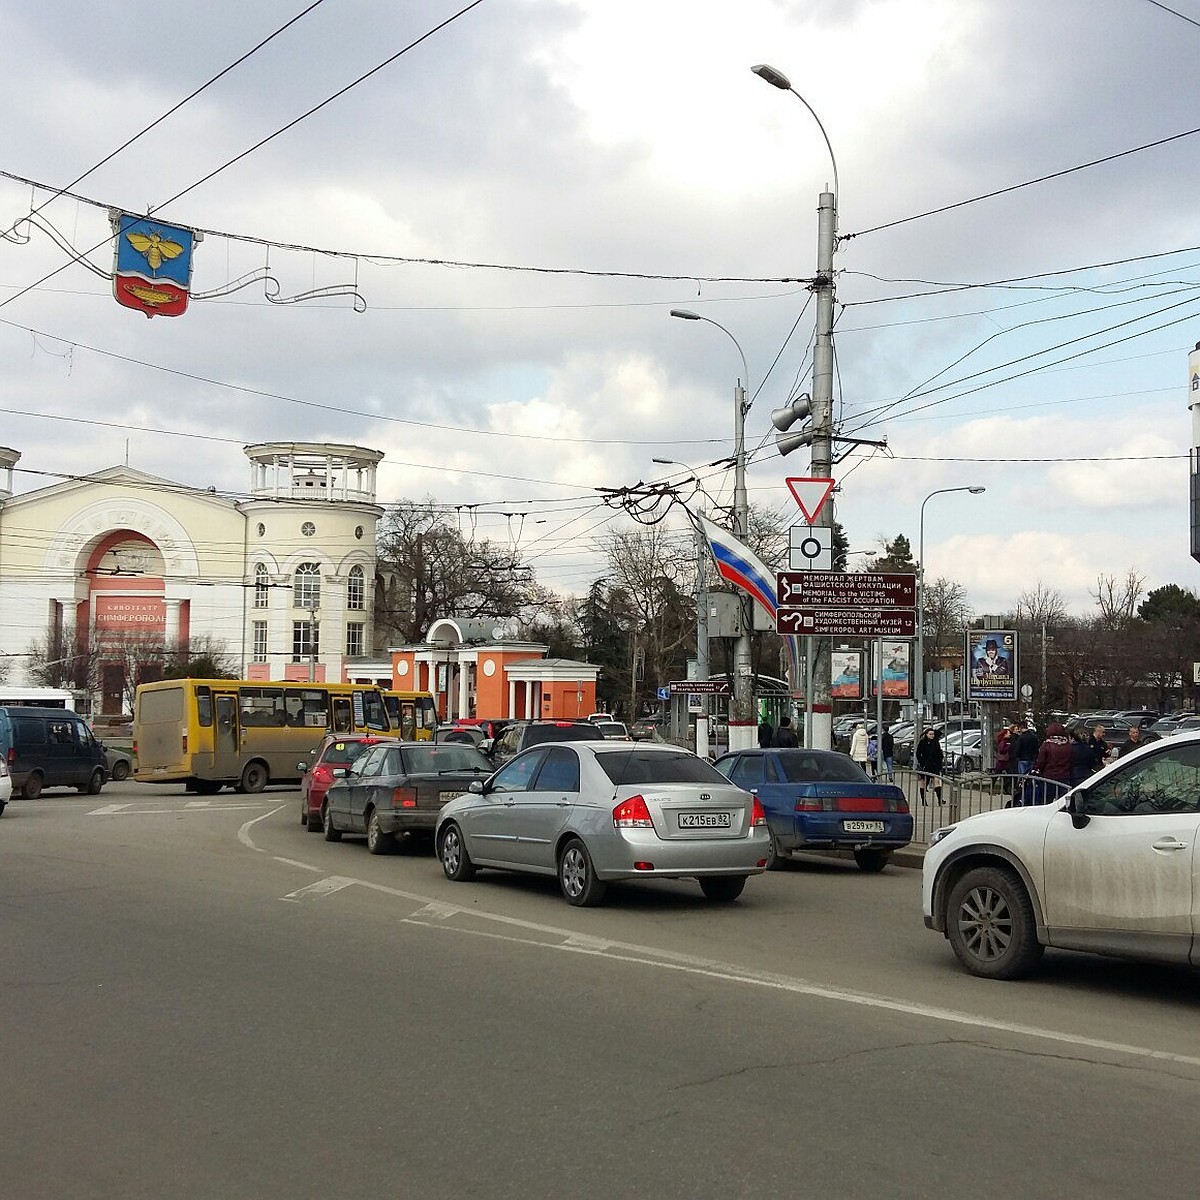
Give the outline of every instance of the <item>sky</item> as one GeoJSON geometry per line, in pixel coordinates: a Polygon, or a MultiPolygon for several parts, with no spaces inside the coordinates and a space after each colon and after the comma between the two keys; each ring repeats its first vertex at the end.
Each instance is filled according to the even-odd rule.
{"type": "Polygon", "coordinates": [[[1197,566],[1189,556],[1187,354],[1200,339],[1200,0],[476,0],[267,0],[187,6],[0,0],[0,96],[9,115],[0,147],[0,443],[21,451],[16,491],[119,464],[237,497],[249,488],[246,443],[327,440],[382,449],[379,502],[429,499],[452,508],[464,533],[514,547],[557,592],[580,595],[603,570],[602,539],[630,523],[604,490],[699,478],[709,508],[731,505],[735,386],[745,383],[749,499],[788,525],[802,520],[784,479],[810,474],[807,449],[777,454],[769,414],[811,387],[818,196],[837,179],[835,422],[838,435],[887,445],[835,444],[836,510],[858,564],[899,533],[924,550],[928,575],[961,581],[977,614],[1004,613],[1040,583],[1061,593],[1072,613],[1090,614],[1101,575],[1195,587],[1197,566]],[[113,301],[110,207],[201,230],[191,285],[197,296],[181,317],[147,319],[113,301]],[[810,107],[751,73],[758,62],[781,70],[810,107]],[[671,320],[671,308],[691,309],[707,321],[671,320]]]}

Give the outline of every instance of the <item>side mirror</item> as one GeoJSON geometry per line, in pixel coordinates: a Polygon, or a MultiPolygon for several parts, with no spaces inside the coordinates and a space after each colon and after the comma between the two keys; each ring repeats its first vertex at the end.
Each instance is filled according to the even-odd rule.
{"type": "Polygon", "coordinates": [[[331,772],[333,779],[345,779],[348,774],[348,768],[344,766],[333,767],[331,772]]]}
{"type": "Polygon", "coordinates": [[[489,755],[493,752],[495,744],[495,739],[491,738],[484,738],[479,742],[478,747],[481,753],[489,755]]]}
{"type": "Polygon", "coordinates": [[[1086,827],[1090,822],[1090,815],[1082,810],[1082,803],[1087,793],[1083,788],[1073,794],[1067,806],[1067,810],[1070,814],[1073,827],[1078,830],[1086,827]]]}
{"type": "Polygon", "coordinates": [[[473,780],[468,785],[468,792],[472,794],[479,795],[484,794],[484,782],[479,780],[473,780]]]}
{"type": "Polygon", "coordinates": [[[305,761],[301,761],[297,763],[297,768],[302,775],[309,770],[309,764],[305,761]]]}

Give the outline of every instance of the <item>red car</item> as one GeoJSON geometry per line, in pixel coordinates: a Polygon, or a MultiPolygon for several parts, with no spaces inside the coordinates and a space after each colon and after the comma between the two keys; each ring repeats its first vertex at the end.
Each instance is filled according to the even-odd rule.
{"type": "Polygon", "coordinates": [[[326,794],[334,779],[333,769],[348,766],[366,749],[382,741],[393,741],[397,739],[373,735],[339,735],[327,734],[314,752],[311,764],[301,764],[303,773],[300,784],[301,822],[309,832],[321,832],[323,827],[323,808],[326,794]]]}

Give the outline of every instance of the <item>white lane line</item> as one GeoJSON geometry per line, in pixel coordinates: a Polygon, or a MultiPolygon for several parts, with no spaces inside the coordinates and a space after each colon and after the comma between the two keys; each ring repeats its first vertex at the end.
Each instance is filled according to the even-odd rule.
{"type": "Polygon", "coordinates": [[[298,902],[302,900],[319,898],[332,894],[358,882],[349,877],[330,876],[284,896],[280,898],[285,901],[298,902]]]}
{"type": "Polygon", "coordinates": [[[255,851],[261,853],[265,852],[255,845],[250,837],[249,832],[253,825],[274,815],[279,812],[283,811],[283,805],[278,805],[260,816],[244,823],[238,830],[238,839],[242,844],[255,851]]]}
{"type": "Polygon", "coordinates": [[[453,905],[432,901],[413,914],[413,918],[425,918],[431,921],[444,921],[460,914],[463,910],[453,905]]]}
{"type": "Polygon", "coordinates": [[[110,804],[90,811],[85,815],[92,816],[111,815],[130,808],[130,804],[110,804]]]}
{"type": "MultiPolygon", "coordinates": [[[[997,1033],[1006,1033],[1089,1050],[1126,1055],[1130,1057],[1200,1068],[1200,1056],[1185,1055],[1076,1035],[1041,1027],[991,1019],[959,1011],[814,983],[791,977],[748,970],[735,964],[613,940],[600,947],[586,944],[600,941],[572,930],[450,904],[419,894],[355,878],[330,877],[343,887],[353,884],[417,903],[436,912],[435,921],[421,921],[415,914],[404,919],[404,923],[433,930],[513,942],[544,950],[589,955],[644,966],[660,968],[886,1011],[997,1033]],[[556,943],[514,933],[467,929],[445,924],[447,919],[458,914],[530,934],[548,934],[562,939],[556,943]]],[[[258,851],[249,836],[250,827],[273,812],[246,823],[239,832],[240,841],[258,851]]],[[[301,889],[295,896],[303,895],[308,889],[301,889]]]]}
{"type": "Polygon", "coordinates": [[[186,803],[185,808],[189,809],[202,808],[206,808],[211,806],[213,802],[208,800],[203,800],[199,801],[191,801],[186,803]]]}

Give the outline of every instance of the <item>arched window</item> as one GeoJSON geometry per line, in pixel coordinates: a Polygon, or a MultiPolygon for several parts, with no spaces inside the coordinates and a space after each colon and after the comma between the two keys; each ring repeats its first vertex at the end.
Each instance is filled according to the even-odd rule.
{"type": "Polygon", "coordinates": [[[365,585],[364,572],[362,566],[353,566],[349,573],[347,588],[347,608],[351,610],[363,610],[365,605],[365,585]]]}
{"type": "Polygon", "coordinates": [[[295,571],[293,607],[311,610],[320,607],[320,569],[318,564],[309,562],[300,564],[295,571]]]}
{"type": "Polygon", "coordinates": [[[269,604],[269,593],[268,572],[265,564],[260,563],[255,566],[254,577],[254,608],[267,608],[269,604]]]}

